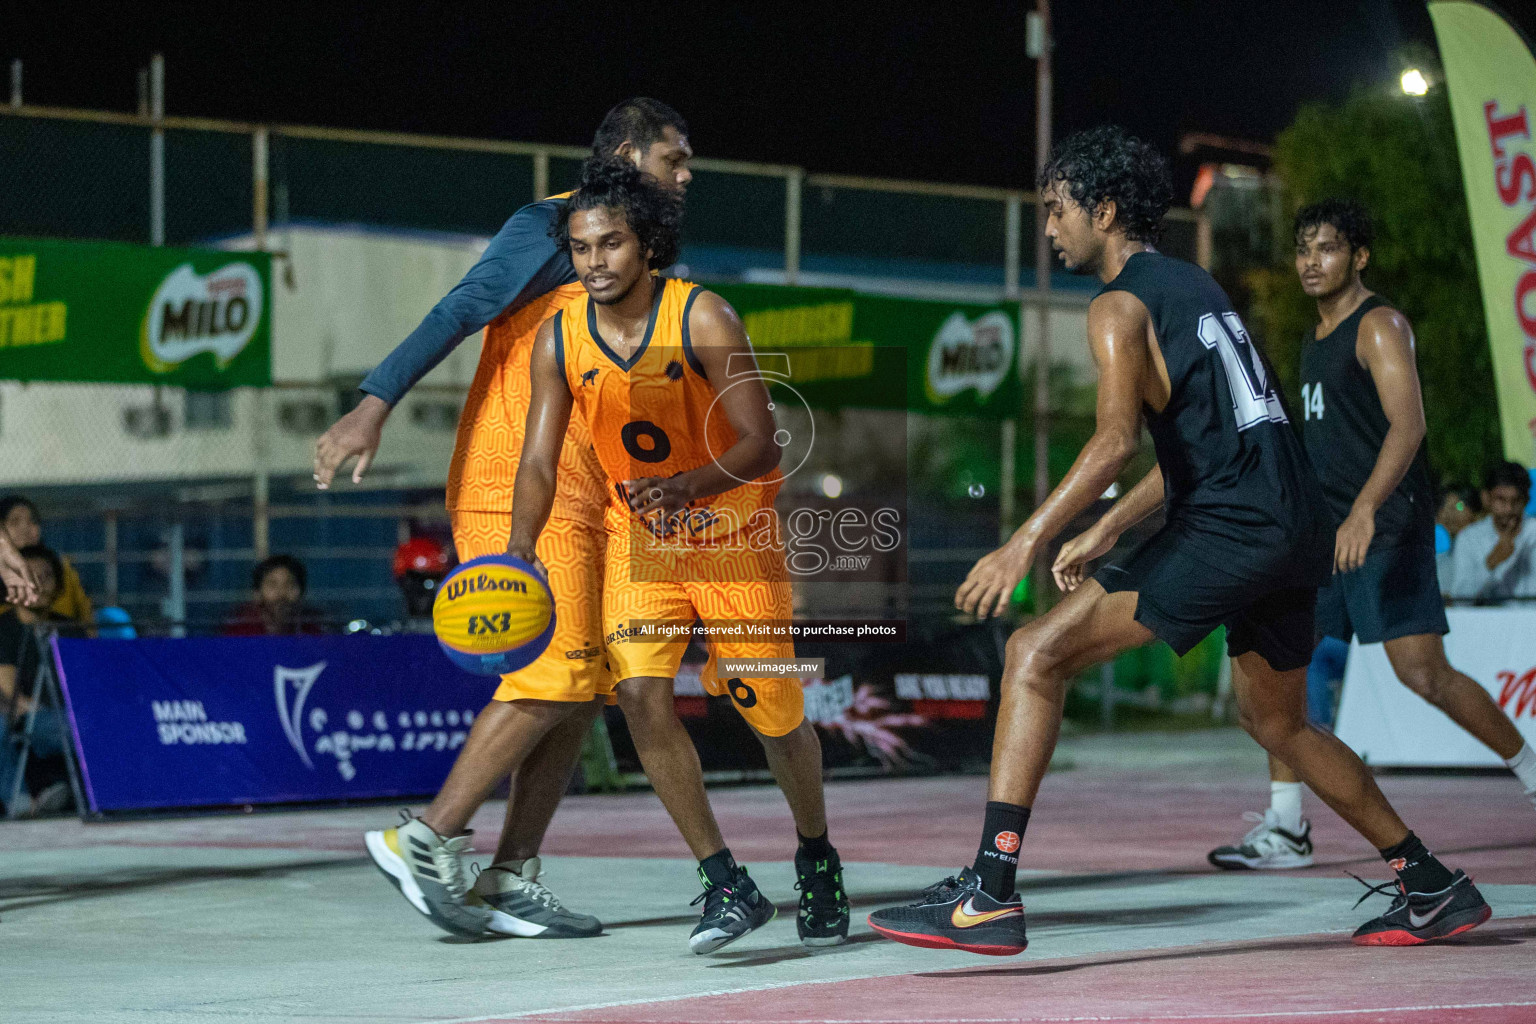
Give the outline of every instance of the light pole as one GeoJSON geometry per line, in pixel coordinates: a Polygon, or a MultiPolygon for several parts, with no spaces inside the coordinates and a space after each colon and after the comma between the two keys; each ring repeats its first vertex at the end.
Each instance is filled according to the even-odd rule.
{"type": "MultiPolygon", "coordinates": [[[[1051,348],[1049,305],[1053,255],[1046,233],[1046,212],[1041,198],[1037,193],[1035,262],[1036,344],[1034,408],[1034,507],[1042,506],[1050,492],[1049,466],[1050,416],[1049,372],[1051,348]]],[[[1028,16],[1027,47],[1029,56],[1036,60],[1036,174],[1045,166],[1051,148],[1052,126],[1052,82],[1050,0],[1036,0],[1036,8],[1028,16]]],[[[1049,578],[1048,564],[1042,558],[1036,565],[1034,593],[1036,611],[1040,612],[1049,578]]]]}

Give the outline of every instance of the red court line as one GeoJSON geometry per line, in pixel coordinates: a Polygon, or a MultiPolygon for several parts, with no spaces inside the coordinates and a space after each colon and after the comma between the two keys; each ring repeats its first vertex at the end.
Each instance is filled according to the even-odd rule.
{"type": "Polygon", "coordinates": [[[1154,1022],[1158,1024],[1396,1024],[1527,1024],[1536,1019],[1536,971],[1532,971],[1536,918],[1499,919],[1448,943],[1398,950],[1353,946],[1339,933],[1122,952],[1075,958],[1020,960],[969,967],[963,954],[934,954],[931,972],[551,1013],[498,1019],[576,1024],[817,1024],[992,1024],[1011,1020],[1027,1024],[1074,1024],[1080,1022],[1154,1022]]]}

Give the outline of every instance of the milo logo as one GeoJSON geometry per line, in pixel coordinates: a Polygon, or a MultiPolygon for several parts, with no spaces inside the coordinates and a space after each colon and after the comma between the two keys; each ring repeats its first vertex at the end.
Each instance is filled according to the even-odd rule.
{"type": "Polygon", "coordinates": [[[199,276],[188,262],[177,267],[160,283],[147,309],[141,331],[141,354],[146,365],[155,373],[167,373],[194,356],[204,352],[213,353],[222,370],[248,345],[255,333],[264,308],[263,283],[255,267],[246,262],[233,262],[208,274],[199,276]]]}
{"type": "Polygon", "coordinates": [[[442,600],[451,602],[467,594],[495,591],[500,591],[524,594],[529,593],[526,581],[504,578],[495,580],[483,572],[474,576],[461,576],[450,581],[442,592],[442,600]]]}
{"type": "Polygon", "coordinates": [[[989,397],[1005,379],[1013,364],[1015,349],[1015,331],[1011,319],[1001,311],[988,312],[973,322],[957,311],[945,320],[937,332],[929,349],[925,384],[930,399],[938,405],[969,389],[974,389],[982,400],[989,397]]]}

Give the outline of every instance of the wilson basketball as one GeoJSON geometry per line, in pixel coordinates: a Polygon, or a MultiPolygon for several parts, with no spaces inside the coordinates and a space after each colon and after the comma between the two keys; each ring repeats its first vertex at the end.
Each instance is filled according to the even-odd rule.
{"type": "Polygon", "coordinates": [[[553,595],[544,577],[525,561],[505,554],[482,556],[461,564],[442,581],[433,607],[434,630],[444,652],[456,665],[472,673],[495,676],[517,671],[537,659],[548,646],[555,627],[553,595]]]}

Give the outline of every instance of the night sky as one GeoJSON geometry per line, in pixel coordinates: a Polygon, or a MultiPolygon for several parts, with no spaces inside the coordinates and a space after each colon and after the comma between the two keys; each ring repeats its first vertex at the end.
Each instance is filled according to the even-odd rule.
{"type": "MultiPolygon", "coordinates": [[[[11,0],[0,58],[24,60],[29,103],[126,110],[136,104],[135,70],[157,49],[166,55],[168,113],[586,145],[603,110],[625,95],[649,94],[673,104],[689,119],[699,155],[799,164],[808,170],[1015,186],[1028,183],[1033,165],[1034,69],[1025,52],[1024,4],[897,4],[658,4],[480,3],[134,4],[103,16],[101,6],[11,0]]],[[[1139,0],[1060,0],[1054,5],[1057,133],[1114,120],[1172,152],[1182,132],[1199,130],[1268,141],[1307,100],[1341,98],[1351,87],[1395,82],[1403,45],[1433,46],[1427,11],[1414,0],[1166,2],[1139,0]]],[[[1536,5],[1509,3],[1509,11],[1529,34],[1536,30],[1536,5]]]]}

